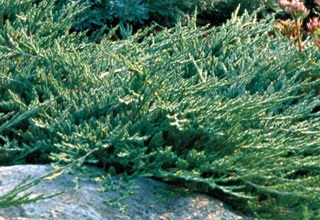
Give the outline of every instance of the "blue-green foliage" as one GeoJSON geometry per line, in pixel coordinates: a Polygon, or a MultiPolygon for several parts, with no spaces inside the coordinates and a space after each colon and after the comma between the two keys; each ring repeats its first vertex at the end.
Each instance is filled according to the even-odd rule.
{"type": "Polygon", "coordinates": [[[83,33],[69,33],[82,9],[71,3],[58,10],[51,2],[43,1],[37,5],[31,5],[11,20],[6,20],[0,28],[0,140],[2,156],[7,163],[40,163],[52,161],[59,163],[91,163],[115,172],[157,177],[167,181],[183,183],[191,189],[210,193],[216,190],[226,195],[246,202],[242,208],[238,203],[238,208],[258,216],[269,217],[282,217],[287,214],[303,218],[305,214],[319,216],[319,134],[320,120],[317,108],[320,104],[319,95],[319,50],[312,46],[307,47],[302,55],[297,52],[295,45],[276,33],[272,35],[274,20],[270,18],[258,22],[255,17],[245,14],[240,17],[235,15],[223,26],[211,28],[198,28],[194,17],[190,17],[186,27],[178,23],[173,28],[165,29],[155,34],[154,27],[142,30],[122,41],[111,41],[107,35],[98,45],[87,39],[83,33]]]}

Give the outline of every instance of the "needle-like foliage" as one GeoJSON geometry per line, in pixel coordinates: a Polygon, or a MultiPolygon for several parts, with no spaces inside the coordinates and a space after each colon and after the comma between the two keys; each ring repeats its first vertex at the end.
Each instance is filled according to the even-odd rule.
{"type": "Polygon", "coordinates": [[[98,44],[88,40],[82,32],[69,34],[79,12],[71,3],[57,12],[53,4],[43,1],[4,23],[0,28],[0,141],[3,157],[12,163],[29,163],[54,161],[65,164],[73,163],[82,157],[81,163],[91,163],[113,172],[155,177],[184,185],[190,189],[221,195],[239,209],[250,214],[266,218],[296,217],[300,219],[310,216],[319,217],[320,143],[319,90],[320,52],[305,39],[305,52],[300,55],[289,41],[274,32],[274,19],[268,18],[258,21],[254,15],[245,14],[240,17],[235,13],[226,24],[214,28],[197,27],[195,17],[191,17],[185,26],[178,22],[173,28],[155,32],[153,27],[142,30],[122,41],[111,41],[107,35],[98,44]]]}

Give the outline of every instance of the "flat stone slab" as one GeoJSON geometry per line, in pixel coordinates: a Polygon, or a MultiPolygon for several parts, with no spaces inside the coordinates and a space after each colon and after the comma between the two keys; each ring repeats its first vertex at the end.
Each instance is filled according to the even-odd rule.
{"type": "MultiPolygon", "coordinates": [[[[27,190],[27,192],[31,192],[36,195],[43,194],[50,195],[64,191],[64,193],[52,198],[38,201],[34,203],[19,206],[0,209],[0,220],[4,219],[17,220],[35,220],[39,219],[54,220],[72,220],[76,219],[81,220],[128,220],[132,219],[137,220],[157,220],[161,219],[184,220],[220,220],[248,219],[234,213],[227,206],[217,199],[201,194],[189,194],[185,193],[181,194],[173,193],[173,189],[171,185],[148,178],[139,178],[132,180],[138,187],[136,194],[122,202],[126,207],[126,213],[121,212],[118,207],[106,205],[104,201],[114,197],[115,192],[107,192],[101,193],[96,190],[102,186],[92,180],[87,180],[80,183],[80,188],[75,191],[75,185],[72,181],[74,176],[64,173],[56,179],[50,180],[43,180],[37,185],[27,190]]],[[[50,165],[17,165],[15,166],[0,167],[0,179],[2,183],[0,186],[0,197],[12,189],[25,178],[29,175],[33,178],[38,178],[53,170],[50,165]]],[[[98,170],[102,175],[104,171],[98,170]]]]}

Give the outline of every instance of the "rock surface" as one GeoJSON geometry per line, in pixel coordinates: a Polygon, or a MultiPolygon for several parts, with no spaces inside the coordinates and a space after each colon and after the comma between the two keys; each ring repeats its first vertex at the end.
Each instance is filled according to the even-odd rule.
{"type": "MultiPolygon", "coordinates": [[[[114,192],[109,192],[101,193],[96,190],[101,186],[94,181],[88,180],[80,183],[80,189],[75,191],[75,185],[72,181],[75,177],[65,173],[57,178],[49,181],[45,180],[41,181],[38,185],[32,187],[27,191],[38,195],[39,194],[51,195],[63,191],[64,193],[55,197],[16,207],[12,207],[0,209],[0,220],[4,219],[21,220],[28,219],[32,220],[43,219],[56,219],[71,220],[75,219],[88,220],[127,220],[131,219],[138,220],[146,220],[171,219],[178,220],[197,219],[201,220],[236,219],[245,219],[244,217],[234,214],[228,207],[218,200],[202,194],[174,194],[174,196],[164,196],[172,193],[172,186],[149,178],[138,178],[134,180],[135,184],[139,186],[137,194],[122,201],[127,207],[125,215],[116,207],[104,204],[104,200],[109,199],[113,196],[114,192]]],[[[48,165],[18,165],[16,166],[0,167],[0,179],[2,183],[0,186],[0,196],[9,191],[26,177],[30,174],[34,178],[40,177],[53,169],[48,165]]]]}

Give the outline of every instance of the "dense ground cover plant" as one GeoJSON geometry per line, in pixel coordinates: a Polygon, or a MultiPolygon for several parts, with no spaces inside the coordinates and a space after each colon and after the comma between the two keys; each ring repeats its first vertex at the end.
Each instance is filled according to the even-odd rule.
{"type": "Polygon", "coordinates": [[[80,167],[84,164],[94,164],[114,174],[149,176],[185,186],[190,190],[199,190],[210,194],[219,195],[237,208],[249,214],[266,218],[298,218],[319,217],[319,140],[318,130],[320,126],[319,109],[319,62],[320,52],[312,47],[306,47],[302,55],[291,46],[282,42],[287,40],[276,33],[270,36],[276,21],[269,17],[260,21],[247,13],[240,17],[235,14],[225,25],[211,28],[197,28],[196,17],[189,17],[186,25],[179,23],[158,33],[153,33],[154,26],[139,31],[125,40],[111,41],[107,35],[97,44],[87,38],[85,33],[70,32],[81,11],[71,3],[57,10],[52,2],[43,1],[39,4],[26,5],[27,10],[21,11],[11,19],[4,19],[0,31],[0,139],[2,164],[33,163],[46,163],[69,164],[80,167]]]}

